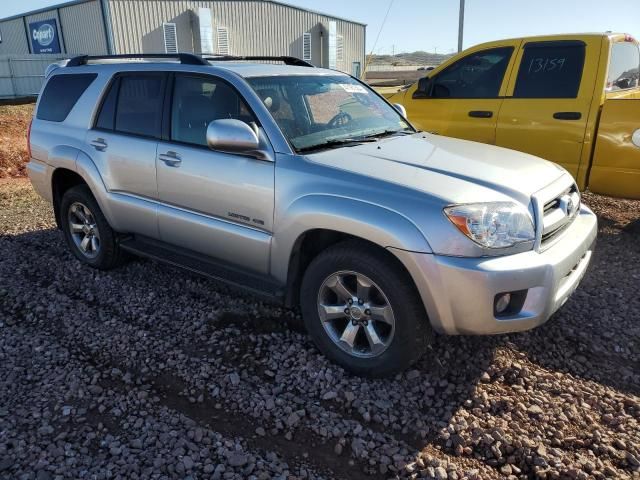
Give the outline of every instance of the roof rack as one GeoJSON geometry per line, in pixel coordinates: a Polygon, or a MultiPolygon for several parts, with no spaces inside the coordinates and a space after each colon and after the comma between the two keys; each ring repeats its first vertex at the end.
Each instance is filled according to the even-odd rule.
{"type": "Polygon", "coordinates": [[[202,58],[207,60],[218,61],[277,61],[282,62],[287,65],[294,66],[308,67],[315,68],[314,65],[304,60],[291,56],[245,56],[223,55],[203,55],[202,58]]]}
{"type": "Polygon", "coordinates": [[[89,61],[100,60],[138,59],[144,59],[148,58],[153,59],[170,59],[179,60],[180,64],[195,65],[210,65],[207,61],[201,57],[193,54],[187,53],[167,54],[160,53],[156,54],[131,54],[109,55],[101,55],[95,56],[91,55],[82,55],[71,58],[66,64],[66,67],[72,67],[86,65],[89,61]]]}
{"type": "Polygon", "coordinates": [[[181,64],[192,65],[210,65],[208,60],[217,61],[278,61],[291,66],[297,66],[315,68],[311,63],[295,57],[289,56],[245,56],[223,55],[200,55],[188,53],[166,54],[168,53],[157,53],[153,54],[130,54],[108,55],[84,55],[76,56],[68,60],[65,66],[72,67],[86,65],[91,61],[104,60],[139,59],[161,59],[178,60],[181,64]]]}

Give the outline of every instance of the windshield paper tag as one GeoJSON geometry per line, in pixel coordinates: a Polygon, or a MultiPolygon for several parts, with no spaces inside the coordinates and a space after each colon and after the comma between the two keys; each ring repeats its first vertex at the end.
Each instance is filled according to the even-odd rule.
{"type": "Polygon", "coordinates": [[[340,84],[340,88],[341,86],[346,92],[351,93],[359,93],[366,94],[367,90],[361,85],[355,84],[340,84]]]}

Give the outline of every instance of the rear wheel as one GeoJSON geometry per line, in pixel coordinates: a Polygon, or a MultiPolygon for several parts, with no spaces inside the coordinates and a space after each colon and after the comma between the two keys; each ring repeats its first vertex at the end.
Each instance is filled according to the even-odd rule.
{"type": "Polygon", "coordinates": [[[312,261],[304,275],[301,292],[302,311],[306,327],[319,349],[331,359],[353,373],[376,377],[386,376],[405,369],[423,354],[430,338],[430,328],[420,299],[410,278],[388,252],[380,251],[362,242],[350,241],[335,246],[323,252],[312,261]]]}
{"type": "Polygon", "coordinates": [[[78,185],[66,191],[63,196],[60,207],[61,226],[67,242],[73,254],[81,261],[95,268],[106,270],[114,268],[122,262],[122,253],[117,242],[117,235],[108,224],[89,188],[85,185],[78,185]]]}

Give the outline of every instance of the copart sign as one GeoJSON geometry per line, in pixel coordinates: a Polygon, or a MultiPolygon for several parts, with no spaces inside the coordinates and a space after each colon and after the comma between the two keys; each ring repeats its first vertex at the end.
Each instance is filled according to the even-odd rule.
{"type": "Polygon", "coordinates": [[[60,44],[58,37],[57,23],[55,19],[29,23],[30,36],[32,47],[32,53],[36,54],[40,53],[44,54],[61,53],[60,44]]]}

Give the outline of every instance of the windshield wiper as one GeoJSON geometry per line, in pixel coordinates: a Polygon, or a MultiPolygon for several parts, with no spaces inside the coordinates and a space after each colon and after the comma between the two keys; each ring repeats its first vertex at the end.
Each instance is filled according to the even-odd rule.
{"type": "Polygon", "coordinates": [[[371,139],[379,139],[381,138],[399,134],[403,134],[407,135],[415,133],[414,131],[407,129],[400,130],[386,130],[368,135],[363,136],[362,138],[371,139]]]}
{"type": "Polygon", "coordinates": [[[375,142],[377,139],[370,137],[358,137],[354,138],[346,138],[329,140],[325,142],[318,144],[296,149],[298,153],[303,153],[318,150],[325,149],[329,149],[335,147],[353,146],[358,145],[364,143],[368,143],[375,142]]]}

